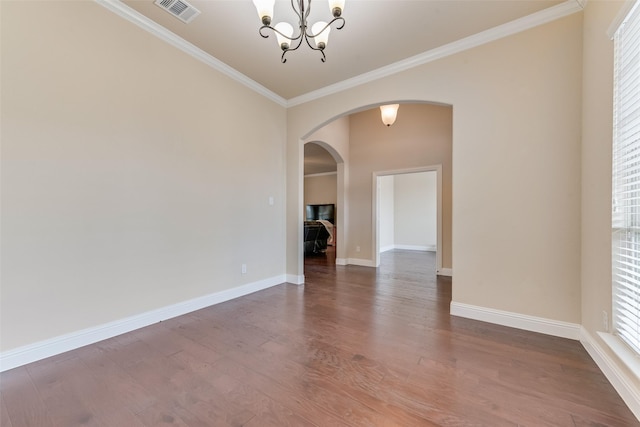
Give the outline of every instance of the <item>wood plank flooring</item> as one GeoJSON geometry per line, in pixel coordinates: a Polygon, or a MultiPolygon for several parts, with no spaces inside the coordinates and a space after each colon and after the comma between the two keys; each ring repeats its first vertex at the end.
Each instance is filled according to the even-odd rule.
{"type": "Polygon", "coordinates": [[[640,426],[624,403],[578,342],[449,316],[451,279],[435,277],[433,253],[394,251],[383,254],[380,269],[334,266],[335,255],[331,250],[325,255],[305,259],[306,286],[284,284],[0,374],[0,423],[1,427],[47,426],[485,426],[640,426]]]}

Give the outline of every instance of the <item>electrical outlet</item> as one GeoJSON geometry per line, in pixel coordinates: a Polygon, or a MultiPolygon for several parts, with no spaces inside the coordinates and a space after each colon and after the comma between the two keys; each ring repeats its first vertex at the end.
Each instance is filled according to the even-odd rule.
{"type": "Polygon", "coordinates": [[[356,252],[360,252],[360,246],[356,246],[356,252]]]}
{"type": "Polygon", "coordinates": [[[602,322],[605,333],[609,331],[609,321],[608,312],[603,310],[602,313],[602,322]]]}
{"type": "Polygon", "coordinates": [[[247,272],[247,266],[246,264],[242,264],[241,268],[241,272],[242,274],[246,274],[247,272]]]}

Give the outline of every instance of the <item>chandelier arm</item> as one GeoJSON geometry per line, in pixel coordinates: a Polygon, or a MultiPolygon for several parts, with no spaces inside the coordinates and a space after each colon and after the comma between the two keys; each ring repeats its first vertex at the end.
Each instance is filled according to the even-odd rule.
{"type": "MultiPolygon", "coordinates": [[[[295,37],[289,37],[270,25],[263,25],[259,30],[259,34],[264,38],[268,38],[270,34],[266,34],[262,33],[263,29],[268,29],[274,32],[291,41],[295,41],[301,39],[301,38],[303,34],[301,33],[299,34],[295,37]]],[[[292,50],[296,50],[294,49],[289,49],[292,50]]]]}
{"type": "Polygon", "coordinates": [[[316,50],[322,51],[323,50],[319,48],[312,45],[307,34],[305,34],[304,40],[305,40],[307,44],[311,49],[316,50]]]}
{"type": "Polygon", "coordinates": [[[283,51],[281,58],[281,62],[286,64],[286,60],[285,55],[290,51],[294,51],[298,49],[301,46],[303,37],[308,43],[309,43],[305,36],[304,38],[302,32],[301,35],[291,41],[298,40],[298,42],[296,46],[292,48],[291,47],[283,50],[283,51]]]}
{"type": "Polygon", "coordinates": [[[269,34],[264,34],[263,31],[265,29],[275,30],[274,28],[269,25],[263,25],[263,26],[259,28],[259,32],[260,36],[264,38],[268,38],[269,36],[269,34]]]}
{"type": "Polygon", "coordinates": [[[295,47],[291,47],[286,50],[287,51],[292,51],[296,50],[300,47],[302,43],[302,39],[304,38],[302,32],[299,36],[294,39],[290,39],[293,41],[297,41],[297,45],[295,47]]]}
{"type": "Polygon", "coordinates": [[[305,33],[306,37],[310,38],[314,38],[318,35],[325,31],[328,28],[334,23],[340,20],[341,24],[341,25],[337,27],[336,26],[336,30],[339,30],[343,28],[345,24],[345,19],[342,17],[337,17],[333,19],[319,31],[315,34],[310,34],[307,32],[305,33]]]}
{"type": "Polygon", "coordinates": [[[309,40],[309,38],[306,33],[304,38],[308,46],[313,50],[318,51],[321,53],[322,57],[320,58],[322,63],[326,61],[326,56],[324,52],[324,49],[313,46],[309,40]]]}

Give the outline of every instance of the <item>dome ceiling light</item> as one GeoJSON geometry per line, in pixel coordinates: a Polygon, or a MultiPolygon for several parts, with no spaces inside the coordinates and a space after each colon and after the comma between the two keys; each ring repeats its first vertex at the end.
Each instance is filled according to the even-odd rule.
{"type": "Polygon", "coordinates": [[[392,125],[395,121],[397,116],[397,112],[400,104],[391,104],[389,105],[384,105],[380,106],[382,122],[388,127],[392,125]]]}

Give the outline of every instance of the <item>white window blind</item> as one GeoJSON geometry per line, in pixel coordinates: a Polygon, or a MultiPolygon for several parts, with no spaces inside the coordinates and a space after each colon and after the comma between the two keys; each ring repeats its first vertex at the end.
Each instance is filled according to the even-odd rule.
{"type": "Polygon", "coordinates": [[[613,317],[614,332],[640,355],[640,9],[637,2],[614,35],[614,108],[612,228],[613,317]]]}

